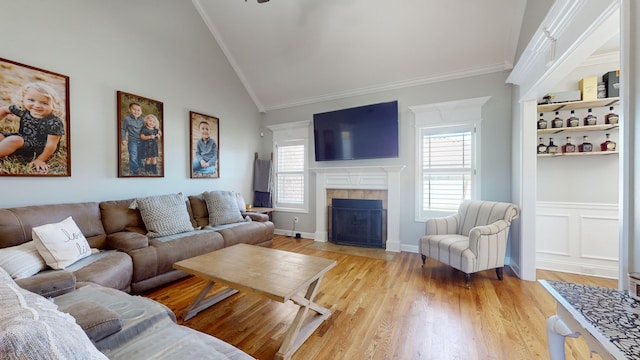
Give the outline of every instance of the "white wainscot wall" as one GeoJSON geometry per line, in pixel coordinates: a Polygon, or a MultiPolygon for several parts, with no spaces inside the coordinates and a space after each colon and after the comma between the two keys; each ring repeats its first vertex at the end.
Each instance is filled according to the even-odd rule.
{"type": "Polygon", "coordinates": [[[536,215],[536,268],[617,279],[619,270],[619,209],[617,204],[562,203],[538,201],[536,215]]]}

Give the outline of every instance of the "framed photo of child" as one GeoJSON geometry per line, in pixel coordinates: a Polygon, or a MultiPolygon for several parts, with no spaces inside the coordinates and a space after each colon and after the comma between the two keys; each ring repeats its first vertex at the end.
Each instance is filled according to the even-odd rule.
{"type": "Polygon", "coordinates": [[[164,177],[164,155],[163,146],[164,142],[163,111],[163,103],[159,101],[117,90],[118,138],[118,177],[164,177]]]}
{"type": "Polygon", "coordinates": [[[190,145],[191,163],[190,170],[191,178],[220,178],[219,163],[220,154],[219,141],[219,118],[190,111],[190,145]]]}
{"type": "Polygon", "coordinates": [[[69,76],[67,76],[0,58],[0,176],[71,176],[69,76]]]}

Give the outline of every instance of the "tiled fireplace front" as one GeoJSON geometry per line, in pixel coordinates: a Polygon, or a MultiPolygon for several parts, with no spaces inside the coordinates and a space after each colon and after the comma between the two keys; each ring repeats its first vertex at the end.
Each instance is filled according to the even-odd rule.
{"type": "Polygon", "coordinates": [[[333,198],[358,199],[369,199],[382,200],[383,209],[387,209],[386,239],[386,251],[400,251],[399,231],[400,209],[400,179],[399,174],[405,166],[377,166],[375,167],[360,167],[346,168],[342,167],[320,168],[310,169],[316,173],[316,227],[315,240],[326,242],[328,238],[328,208],[333,198]]]}

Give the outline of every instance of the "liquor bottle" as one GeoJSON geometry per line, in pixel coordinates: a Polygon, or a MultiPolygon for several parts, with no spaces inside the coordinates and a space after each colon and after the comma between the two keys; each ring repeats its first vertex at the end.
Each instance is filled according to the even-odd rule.
{"type": "Polygon", "coordinates": [[[571,110],[570,116],[566,121],[566,126],[569,127],[578,127],[579,125],[579,118],[575,116],[575,111],[573,110],[571,110]]]}
{"type": "Polygon", "coordinates": [[[543,154],[547,152],[547,146],[545,145],[542,137],[539,138],[539,143],[537,147],[537,153],[539,154],[543,154]]]}
{"type": "Polygon", "coordinates": [[[563,126],[564,121],[559,117],[559,113],[557,110],[555,113],[555,117],[552,121],[552,128],[562,128],[563,126]]]}
{"type": "Polygon", "coordinates": [[[583,141],[578,147],[578,151],[581,152],[590,152],[593,150],[593,146],[591,142],[590,144],[588,137],[587,136],[583,136],[583,141]]]}
{"type": "Polygon", "coordinates": [[[571,137],[566,137],[566,141],[564,145],[562,147],[562,153],[572,153],[576,151],[576,149],[575,145],[571,143],[571,137]]]}
{"type": "Polygon", "coordinates": [[[597,121],[597,117],[592,114],[592,110],[590,107],[588,110],[588,115],[583,119],[585,127],[586,126],[596,125],[597,121]]]}
{"type": "Polygon", "coordinates": [[[619,120],[619,115],[613,112],[614,108],[613,106],[610,106],[609,110],[611,112],[606,115],[605,116],[605,124],[618,124],[619,120]]]}
{"type": "Polygon", "coordinates": [[[601,143],[600,147],[601,151],[615,151],[616,149],[616,143],[611,140],[610,139],[610,134],[606,134],[606,138],[605,142],[601,143]]]}
{"type": "Polygon", "coordinates": [[[537,128],[540,129],[546,129],[547,127],[547,122],[543,117],[543,113],[540,113],[540,117],[537,124],[537,128]]]}
{"type": "Polygon", "coordinates": [[[546,148],[546,152],[549,154],[557,154],[558,152],[558,146],[554,144],[553,140],[553,136],[549,138],[549,143],[546,148]]]}

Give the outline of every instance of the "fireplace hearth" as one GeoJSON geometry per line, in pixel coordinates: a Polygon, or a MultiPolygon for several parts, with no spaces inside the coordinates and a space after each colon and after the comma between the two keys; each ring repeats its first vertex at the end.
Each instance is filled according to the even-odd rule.
{"type": "Polygon", "coordinates": [[[336,244],[366,247],[385,248],[386,238],[386,211],[383,209],[381,200],[358,199],[345,199],[333,198],[331,202],[333,204],[329,207],[330,231],[330,241],[336,244]]]}

